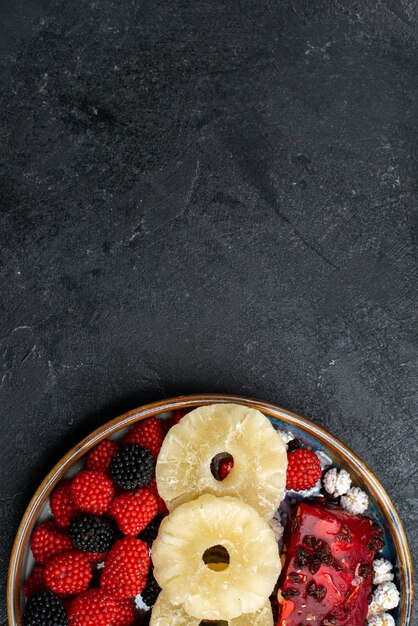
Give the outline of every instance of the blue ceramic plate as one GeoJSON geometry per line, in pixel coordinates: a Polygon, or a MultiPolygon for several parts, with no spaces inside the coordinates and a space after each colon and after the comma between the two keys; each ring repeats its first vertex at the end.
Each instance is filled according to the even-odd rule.
{"type": "MultiPolygon", "coordinates": [[[[378,522],[383,528],[386,541],[383,556],[394,564],[395,582],[400,592],[401,600],[399,607],[392,613],[397,626],[412,626],[413,584],[411,556],[402,524],[391,501],[379,481],[361,460],[348,448],[329,433],[312,422],[274,405],[238,396],[218,395],[196,395],[175,398],[150,404],[131,411],[102,426],[69,452],[51,471],[35,493],[23,517],[17,533],[10,562],[7,591],[9,626],[20,626],[24,599],[21,588],[33,566],[33,559],[29,546],[30,535],[35,526],[50,515],[49,494],[63,477],[73,475],[81,468],[83,456],[95,445],[105,438],[120,439],[127,427],[154,414],[166,418],[172,410],[189,409],[210,403],[234,402],[258,409],[270,419],[275,428],[289,433],[317,452],[323,465],[332,465],[348,470],[353,482],[369,495],[369,508],[366,514],[378,522]]],[[[286,523],[288,511],[292,500],[302,497],[292,492],[287,494],[278,514],[282,522],[286,523]]],[[[308,495],[318,495],[319,491],[314,489],[308,495]]]]}

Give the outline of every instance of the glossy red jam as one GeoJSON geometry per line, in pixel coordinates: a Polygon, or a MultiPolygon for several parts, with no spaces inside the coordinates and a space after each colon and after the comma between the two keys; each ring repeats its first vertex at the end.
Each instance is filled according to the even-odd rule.
{"type": "Polygon", "coordinates": [[[340,508],[301,503],[297,508],[291,522],[289,536],[284,548],[285,562],[280,579],[280,589],[278,594],[279,608],[278,626],[364,626],[367,615],[369,594],[371,593],[373,573],[373,561],[376,551],[383,547],[383,537],[380,527],[367,518],[350,515],[340,508]]]}

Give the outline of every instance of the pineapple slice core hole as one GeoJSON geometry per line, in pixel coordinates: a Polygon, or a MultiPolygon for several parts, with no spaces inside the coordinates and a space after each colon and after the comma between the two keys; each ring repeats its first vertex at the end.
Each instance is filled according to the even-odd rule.
{"type": "Polygon", "coordinates": [[[234,463],[233,456],[227,452],[222,452],[217,454],[213,457],[211,461],[210,468],[212,475],[217,481],[223,481],[229,474],[231,470],[234,463]],[[232,465],[226,475],[221,471],[223,466],[228,463],[232,465]]]}
{"type": "Polygon", "coordinates": [[[220,545],[210,546],[202,555],[202,559],[206,566],[213,571],[222,571],[226,569],[229,565],[230,561],[230,556],[227,550],[224,546],[220,545]]]}

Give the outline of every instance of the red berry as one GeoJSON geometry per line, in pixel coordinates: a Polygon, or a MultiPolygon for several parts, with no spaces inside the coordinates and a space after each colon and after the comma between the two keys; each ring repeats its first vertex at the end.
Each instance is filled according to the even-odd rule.
{"type": "Polygon", "coordinates": [[[164,428],[162,420],[155,417],[150,417],[134,425],[128,430],[123,439],[123,445],[134,444],[140,445],[150,451],[154,458],[157,458],[165,435],[164,428]]]}
{"type": "Polygon", "coordinates": [[[102,472],[90,470],[79,471],[73,480],[71,485],[73,502],[79,510],[87,513],[98,514],[102,514],[107,511],[114,496],[114,488],[111,479],[102,472]]]}
{"type": "Polygon", "coordinates": [[[113,441],[108,439],[101,442],[90,451],[86,457],[85,466],[87,470],[95,470],[104,472],[108,472],[110,463],[113,457],[120,447],[113,441]]]}
{"type": "Polygon", "coordinates": [[[103,562],[106,559],[108,552],[85,552],[89,559],[89,562],[94,564],[103,562]]]}
{"type": "Polygon", "coordinates": [[[221,480],[223,480],[228,476],[234,465],[234,461],[232,460],[225,460],[220,464],[219,471],[219,476],[221,480]]]}
{"type": "Polygon", "coordinates": [[[54,556],[72,550],[72,544],[70,539],[63,530],[59,528],[53,520],[47,520],[39,525],[35,530],[32,535],[30,543],[33,555],[37,563],[44,564],[54,556]]]}
{"type": "Polygon", "coordinates": [[[126,598],[131,598],[141,593],[145,586],[150,562],[149,550],[147,544],[138,539],[127,537],[117,542],[111,549],[105,562],[101,578],[100,585],[103,590],[113,594],[117,599],[126,598]]]}
{"type": "Polygon", "coordinates": [[[135,612],[133,604],[131,599],[126,598],[122,599],[116,600],[117,613],[112,623],[112,626],[130,626],[135,620],[135,612]]]}
{"type": "Polygon", "coordinates": [[[125,493],[114,499],[111,505],[110,512],[118,524],[120,529],[125,535],[134,537],[145,528],[158,512],[158,507],[156,499],[149,489],[140,489],[130,493],[125,493]]]}
{"type": "Polygon", "coordinates": [[[166,429],[168,430],[173,426],[177,424],[186,414],[190,412],[190,409],[180,409],[173,411],[173,412],[171,416],[168,420],[165,420],[166,424],[166,429]]]}
{"type": "Polygon", "coordinates": [[[37,593],[46,590],[45,580],[44,575],[44,567],[40,565],[35,565],[29,577],[26,582],[23,586],[23,590],[25,595],[28,599],[37,593]]]}
{"type": "Polygon", "coordinates": [[[89,559],[87,555],[80,551],[72,551],[55,557],[45,565],[45,581],[47,588],[59,595],[74,595],[86,590],[92,577],[92,571],[89,559]]]}
{"type": "Polygon", "coordinates": [[[156,480],[155,476],[147,487],[151,492],[153,494],[157,501],[158,508],[158,512],[160,515],[164,515],[168,514],[168,510],[166,505],[164,501],[159,494],[158,491],[156,480]]]}
{"type": "Polygon", "coordinates": [[[100,589],[93,588],[83,593],[73,600],[68,611],[69,626],[113,626],[113,621],[117,614],[117,607],[115,599],[111,595],[100,589]]]}
{"type": "Polygon", "coordinates": [[[53,515],[54,515],[57,525],[64,527],[69,525],[71,517],[75,516],[76,510],[72,500],[71,481],[63,480],[57,486],[50,496],[50,507],[53,515]]]}
{"type": "Polygon", "coordinates": [[[302,448],[291,451],[288,455],[288,463],[286,483],[286,488],[291,490],[298,491],[309,489],[315,485],[321,476],[322,472],[321,466],[318,457],[314,451],[302,448]]]}

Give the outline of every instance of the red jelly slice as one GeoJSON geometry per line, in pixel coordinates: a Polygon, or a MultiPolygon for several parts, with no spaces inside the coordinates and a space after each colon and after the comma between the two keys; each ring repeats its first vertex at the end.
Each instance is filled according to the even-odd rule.
{"type": "Polygon", "coordinates": [[[368,518],[350,515],[338,507],[302,503],[297,508],[290,524],[290,533],[284,547],[285,562],[281,575],[278,595],[279,607],[279,616],[277,626],[304,626],[310,624],[314,626],[364,626],[367,615],[369,594],[371,593],[373,573],[373,561],[376,551],[383,547],[383,535],[380,527],[368,518]]]}

